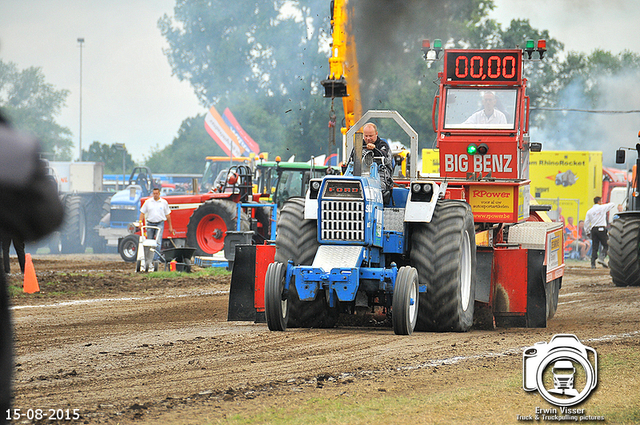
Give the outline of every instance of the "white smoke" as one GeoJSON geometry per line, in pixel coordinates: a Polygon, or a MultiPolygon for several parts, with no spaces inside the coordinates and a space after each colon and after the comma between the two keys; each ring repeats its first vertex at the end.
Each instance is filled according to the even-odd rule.
{"type": "Polygon", "coordinates": [[[530,132],[533,140],[543,142],[543,150],[590,150],[603,152],[603,162],[604,166],[622,167],[615,164],[615,150],[623,146],[630,147],[635,146],[640,125],[640,113],[623,113],[627,111],[640,111],[640,86],[636,83],[640,78],[640,70],[634,69],[614,74],[602,75],[592,79],[591,87],[592,97],[588,98],[585,94],[582,81],[575,79],[563,90],[557,103],[557,108],[576,109],[587,111],[609,111],[607,112],[550,111],[546,113],[551,119],[546,120],[544,128],[532,128],[530,132]],[[551,124],[554,120],[557,124],[551,124]]]}

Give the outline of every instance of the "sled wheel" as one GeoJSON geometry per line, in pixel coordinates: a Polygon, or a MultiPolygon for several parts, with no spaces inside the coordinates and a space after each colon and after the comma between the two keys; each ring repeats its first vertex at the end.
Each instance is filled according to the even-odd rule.
{"type": "Polygon", "coordinates": [[[559,298],[559,291],[561,287],[562,278],[560,277],[546,284],[546,304],[547,320],[553,318],[556,312],[559,298]]]}
{"type": "Polygon", "coordinates": [[[411,335],[415,327],[417,320],[419,301],[419,289],[418,274],[416,268],[406,266],[400,268],[397,276],[393,294],[392,307],[392,321],[394,333],[398,335],[411,335]]]}
{"type": "Polygon", "coordinates": [[[289,312],[287,299],[284,293],[286,266],[283,263],[275,262],[269,265],[265,277],[265,315],[267,320],[268,328],[272,331],[286,331],[289,312]]]}

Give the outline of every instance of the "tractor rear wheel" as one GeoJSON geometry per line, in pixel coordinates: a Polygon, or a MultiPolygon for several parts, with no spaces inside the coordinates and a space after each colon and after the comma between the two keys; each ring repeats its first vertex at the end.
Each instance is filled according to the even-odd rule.
{"type": "Polygon", "coordinates": [[[609,251],[608,249],[610,273],[613,283],[617,286],[640,286],[640,215],[623,213],[616,219],[612,221],[609,233],[609,251]]]}
{"type": "Polygon", "coordinates": [[[442,200],[437,203],[431,222],[419,224],[412,229],[410,255],[411,263],[417,270],[421,284],[427,284],[427,293],[421,293],[420,297],[416,330],[427,330],[463,332],[469,330],[473,323],[476,280],[476,257],[475,234],[473,216],[470,206],[464,202],[453,200],[442,200]]]}
{"type": "Polygon", "coordinates": [[[279,262],[269,263],[265,277],[265,314],[268,327],[271,331],[286,331],[289,312],[288,303],[287,299],[284,295],[285,275],[287,266],[279,262]]]}
{"type": "Polygon", "coordinates": [[[62,227],[61,236],[61,247],[63,253],[85,253],[87,237],[87,230],[85,212],[81,197],[76,195],[70,195],[65,197],[64,201],[65,219],[62,227]]]}
{"type": "MultiPolygon", "coordinates": [[[[311,265],[313,261],[319,245],[317,238],[317,220],[304,220],[304,198],[293,197],[286,201],[280,213],[280,217],[277,224],[275,261],[285,264],[291,259],[295,265],[311,265]]],[[[314,301],[300,301],[298,294],[293,280],[289,287],[288,300],[289,315],[288,322],[288,327],[319,327],[326,328],[335,326],[338,316],[338,307],[330,308],[325,290],[319,290],[314,301]]]]}
{"type": "Polygon", "coordinates": [[[400,268],[397,276],[393,294],[392,307],[392,320],[394,333],[398,335],[411,335],[415,327],[418,315],[419,297],[419,287],[418,274],[416,268],[404,266],[400,268]]]}
{"type": "MultiPolygon", "coordinates": [[[[187,228],[187,246],[196,248],[195,255],[212,255],[224,249],[224,239],[227,231],[235,231],[236,227],[237,211],[237,207],[236,203],[226,200],[213,199],[205,202],[195,210],[189,220],[187,228]]],[[[242,220],[241,225],[241,230],[248,231],[249,227],[247,220],[242,220]]]]}

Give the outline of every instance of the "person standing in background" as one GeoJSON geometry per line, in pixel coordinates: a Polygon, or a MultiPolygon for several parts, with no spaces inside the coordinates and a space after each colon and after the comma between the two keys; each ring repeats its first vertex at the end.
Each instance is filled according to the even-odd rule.
{"type": "Polygon", "coordinates": [[[145,201],[141,208],[141,211],[139,219],[140,223],[146,216],[146,225],[156,227],[147,229],[147,237],[151,239],[156,239],[156,249],[153,260],[156,261],[160,259],[159,254],[161,246],[164,227],[164,222],[167,221],[170,234],[176,234],[172,226],[171,215],[170,209],[166,200],[160,197],[160,188],[154,186],[152,193],[153,196],[145,201]]]}
{"type": "MultiPolygon", "coordinates": [[[[596,268],[596,262],[606,268],[608,268],[608,264],[604,260],[607,255],[608,249],[607,222],[607,213],[616,207],[616,203],[601,204],[601,197],[595,197],[593,207],[587,211],[584,224],[585,231],[591,235],[592,243],[591,266],[592,270],[596,268]],[[603,254],[601,258],[598,255],[598,251],[601,244],[603,248],[603,254]]],[[[621,205],[617,205],[620,212],[622,209],[621,205]]]]}

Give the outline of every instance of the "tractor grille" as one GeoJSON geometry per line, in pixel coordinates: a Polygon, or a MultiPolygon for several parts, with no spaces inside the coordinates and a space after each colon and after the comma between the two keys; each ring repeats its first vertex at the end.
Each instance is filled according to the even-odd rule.
{"type": "Polygon", "coordinates": [[[138,213],[134,210],[115,209],[111,209],[110,221],[113,223],[125,223],[125,228],[129,223],[137,221],[138,217],[138,213]]]}
{"type": "Polygon", "coordinates": [[[326,240],[353,241],[364,242],[364,203],[362,200],[354,201],[348,201],[344,200],[338,201],[328,201],[322,201],[321,209],[322,213],[321,218],[321,239],[326,240]]]}

